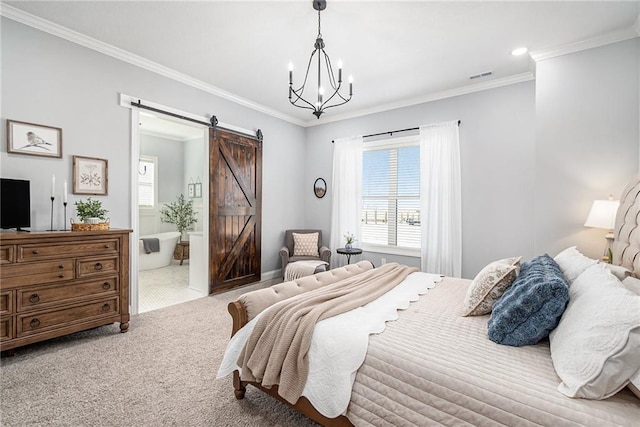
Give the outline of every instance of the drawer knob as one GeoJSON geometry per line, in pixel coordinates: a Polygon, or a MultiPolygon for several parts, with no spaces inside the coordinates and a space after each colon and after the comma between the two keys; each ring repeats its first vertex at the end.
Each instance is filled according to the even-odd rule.
{"type": "Polygon", "coordinates": [[[59,274],[58,277],[62,279],[63,277],[64,279],[64,274],[60,273],[62,274],[59,274]]]}
{"type": "Polygon", "coordinates": [[[105,243],[104,248],[108,249],[110,247],[107,243],[106,245],[105,243]]]}
{"type": "Polygon", "coordinates": [[[106,282],[104,282],[102,286],[104,290],[108,290],[110,287],[110,283],[106,282]]]}
{"type": "Polygon", "coordinates": [[[102,311],[105,312],[110,310],[110,305],[107,303],[105,303],[102,307],[102,311]]]}
{"type": "Polygon", "coordinates": [[[30,296],[29,301],[32,303],[36,303],[40,301],[40,298],[38,294],[36,293],[35,293],[30,296]]]}
{"type": "Polygon", "coordinates": [[[98,271],[102,270],[103,266],[102,264],[98,262],[98,263],[95,264],[94,269],[98,271]]]}
{"type": "Polygon", "coordinates": [[[39,254],[39,251],[37,250],[32,250],[32,254],[39,254]]]}
{"type": "Polygon", "coordinates": [[[33,318],[30,322],[30,324],[31,328],[35,328],[39,327],[41,322],[40,322],[38,318],[33,318]]]}
{"type": "Polygon", "coordinates": [[[64,267],[63,263],[62,265],[61,263],[58,267],[59,269],[63,269],[64,267]]]}

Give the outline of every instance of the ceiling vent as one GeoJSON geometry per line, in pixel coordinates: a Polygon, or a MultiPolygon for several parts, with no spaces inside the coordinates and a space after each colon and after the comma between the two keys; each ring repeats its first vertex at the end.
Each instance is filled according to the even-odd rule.
{"type": "Polygon", "coordinates": [[[489,76],[493,74],[492,72],[487,72],[479,74],[469,77],[471,79],[476,79],[489,76]]]}

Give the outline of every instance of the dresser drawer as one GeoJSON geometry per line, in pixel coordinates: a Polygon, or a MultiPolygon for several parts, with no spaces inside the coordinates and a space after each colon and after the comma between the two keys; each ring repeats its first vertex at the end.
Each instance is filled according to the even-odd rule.
{"type": "Polygon", "coordinates": [[[14,298],[14,291],[0,291],[0,315],[12,314],[14,310],[13,304],[14,298]]]}
{"type": "Polygon", "coordinates": [[[0,341],[9,340],[14,338],[13,317],[9,317],[5,318],[0,318],[0,341]]]}
{"type": "Polygon", "coordinates": [[[117,273],[119,269],[119,258],[115,256],[113,257],[87,258],[79,259],[77,261],[77,277],[81,278],[99,275],[112,274],[117,273]]]}
{"type": "Polygon", "coordinates": [[[2,245],[4,246],[0,246],[0,264],[6,264],[15,262],[15,247],[12,245],[2,245]]]}
{"type": "Polygon", "coordinates": [[[118,277],[109,277],[100,280],[96,280],[38,287],[31,287],[27,289],[17,289],[17,311],[20,312],[27,310],[44,308],[52,304],[60,304],[69,303],[90,297],[104,297],[118,293],[118,277]]]}
{"type": "Polygon", "coordinates": [[[74,242],[67,242],[52,244],[39,244],[17,245],[17,262],[23,262],[51,258],[58,258],[62,256],[68,257],[79,256],[109,254],[119,253],[119,241],[116,239],[104,239],[106,240],[74,242]]]}
{"type": "Polygon", "coordinates": [[[68,326],[103,317],[112,316],[119,313],[118,298],[114,297],[108,299],[60,309],[45,311],[17,316],[17,327],[16,336],[21,337],[42,332],[49,330],[68,326]]]}
{"type": "Polygon", "coordinates": [[[0,270],[1,283],[0,287],[4,288],[17,286],[46,283],[60,282],[70,280],[74,278],[74,264],[73,260],[63,259],[59,261],[39,262],[41,263],[5,265],[0,270]]]}

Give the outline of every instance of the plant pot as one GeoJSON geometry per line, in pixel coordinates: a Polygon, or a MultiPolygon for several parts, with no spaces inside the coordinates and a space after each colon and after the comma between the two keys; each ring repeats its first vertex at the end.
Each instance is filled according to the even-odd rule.
{"type": "Polygon", "coordinates": [[[350,249],[348,250],[352,249],[352,243],[346,243],[345,245],[345,249],[350,249]]]}
{"type": "Polygon", "coordinates": [[[85,224],[98,224],[104,221],[99,218],[95,217],[91,217],[93,218],[86,218],[84,221],[85,224]]]}

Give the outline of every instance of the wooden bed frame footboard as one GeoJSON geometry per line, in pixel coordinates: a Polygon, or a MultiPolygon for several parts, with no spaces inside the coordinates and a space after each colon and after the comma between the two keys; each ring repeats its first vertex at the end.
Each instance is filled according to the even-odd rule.
{"type": "MultiPolygon", "coordinates": [[[[335,427],[353,427],[353,425],[346,416],[340,416],[336,418],[327,418],[316,410],[306,397],[301,397],[295,404],[291,404],[282,398],[278,393],[278,387],[276,386],[269,388],[262,387],[259,383],[253,382],[241,381],[239,373],[237,370],[233,372],[233,384],[235,397],[238,399],[243,399],[245,395],[247,385],[249,384],[276,398],[297,411],[302,414],[324,426],[335,427]]],[[[228,304],[228,310],[232,318],[232,338],[238,330],[248,323],[248,317],[246,309],[241,301],[235,301],[228,304]]]]}

